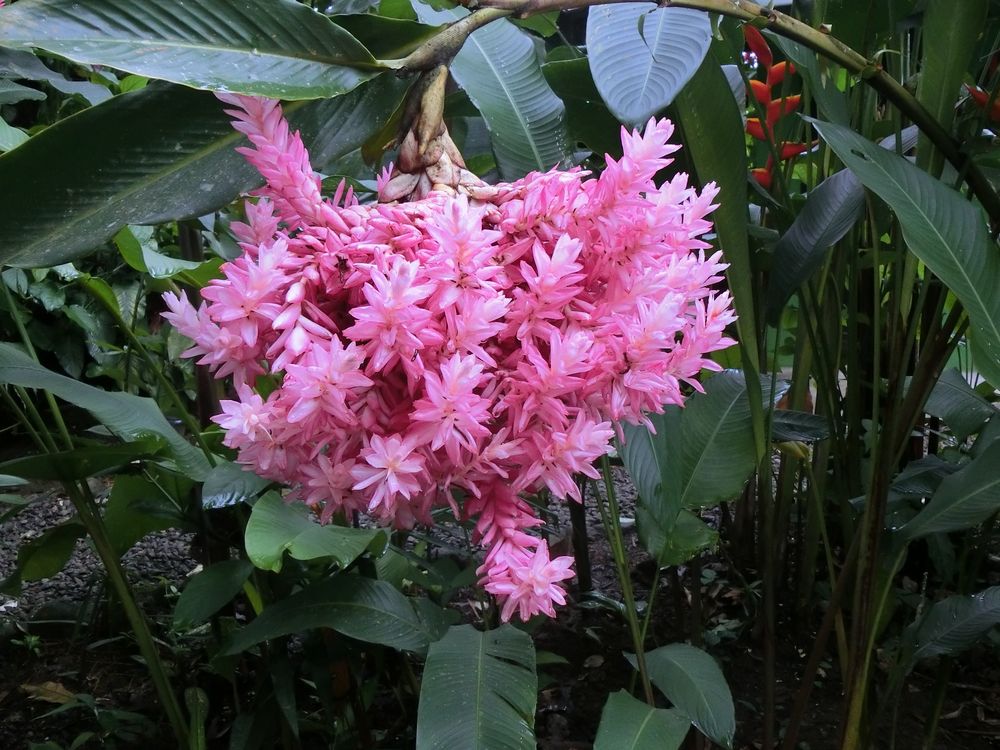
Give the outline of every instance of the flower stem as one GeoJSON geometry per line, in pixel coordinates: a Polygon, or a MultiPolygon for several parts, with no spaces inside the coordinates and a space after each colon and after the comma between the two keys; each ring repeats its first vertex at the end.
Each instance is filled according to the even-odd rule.
{"type": "Polygon", "coordinates": [[[599,509],[609,540],[625,604],[625,614],[635,652],[637,668],[642,682],[645,700],[651,707],[656,704],[645,661],[643,635],[636,609],[629,568],[620,521],[620,511],[609,460],[604,455],[601,459],[601,467],[607,498],[607,507],[601,500],[600,492],[595,492],[599,509]]]}

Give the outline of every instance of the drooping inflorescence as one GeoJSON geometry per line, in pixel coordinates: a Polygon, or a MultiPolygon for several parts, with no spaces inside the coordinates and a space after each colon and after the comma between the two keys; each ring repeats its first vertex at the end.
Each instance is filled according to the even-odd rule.
{"type": "Polygon", "coordinates": [[[236,396],[215,419],[244,465],[292,488],[288,499],[305,501],[325,522],[339,511],[361,511],[400,528],[430,522],[433,507],[450,507],[458,518],[475,520],[475,539],[487,548],[480,580],[500,601],[503,619],[553,613],[565,596],[559,582],[572,576],[571,557],[551,558],[546,542],[529,531],[541,523],[524,497],[545,487],[558,499],[582,500],[574,475],[598,476],[592,463],[610,450],[617,422],[643,423],[644,413],[682,402],[681,382],[696,388],[701,369],[719,369],[705,355],[731,344],[723,330],[734,319],[728,294],[711,290],[724,268],[719,252],[705,256],[715,185],[696,193],[683,173],[657,187],[652,177],[670,163],[672,125],[651,120],[642,133],[622,131],[623,155],[592,180],[584,170],[535,172],[513,183],[476,187],[472,196],[442,189],[412,202],[359,205],[349,189],[325,200],[298,133],[291,133],[276,101],[226,95],[236,126],[254,146],[240,150],[267,180],[256,201],[246,203],[247,223],[232,225],[245,255],[222,266],[224,277],[209,283],[197,310],[184,298],[167,293],[168,319],[195,343],[186,353],[234,382],[236,396]]]}

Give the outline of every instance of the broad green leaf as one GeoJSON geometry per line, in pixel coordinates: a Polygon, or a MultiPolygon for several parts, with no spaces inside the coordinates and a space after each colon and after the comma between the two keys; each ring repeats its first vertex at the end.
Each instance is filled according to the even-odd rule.
{"type": "Polygon", "coordinates": [[[542,66],[543,74],[555,93],[562,99],[566,108],[569,136],[575,142],[580,142],[596,153],[620,156],[622,152],[619,121],[606,107],[593,81],[587,59],[581,58],[548,62],[542,66]]]}
{"type": "Polygon", "coordinates": [[[40,580],[54,576],[63,569],[74,551],[77,540],[85,535],[85,528],[79,522],[69,522],[50,529],[37,538],[22,546],[18,553],[17,567],[21,578],[26,581],[40,580]]]}
{"type": "Polygon", "coordinates": [[[50,69],[32,53],[21,50],[0,48],[0,77],[38,81],[44,81],[59,92],[69,95],[78,95],[94,106],[111,98],[112,94],[105,86],[87,81],[69,81],[65,76],[50,69]]]}
{"type": "Polygon", "coordinates": [[[861,215],[864,201],[864,192],[857,177],[847,168],[829,177],[809,193],[807,200],[792,224],[774,247],[773,260],[766,297],[768,322],[776,326],[784,307],[790,296],[822,266],[829,248],[844,237],[861,215]]]}
{"type": "Polygon", "coordinates": [[[343,94],[377,73],[379,66],[372,56],[351,34],[307,6],[292,0],[200,0],[191,3],[172,0],[88,0],[85,4],[71,0],[22,0],[0,14],[0,37],[6,46],[42,49],[80,63],[102,65],[153,78],[162,79],[192,87],[286,99],[312,99],[343,94]]]}
{"type": "Polygon", "coordinates": [[[587,53],[594,80],[610,111],[629,126],[640,126],[670,104],[699,68],[705,58],[713,35],[708,14],[697,10],[674,8],[651,9],[641,4],[626,3],[594,6],[590,9],[587,21],[587,53]]]}
{"type": "Polygon", "coordinates": [[[261,615],[233,636],[223,653],[236,654],[262,641],[314,628],[327,627],[358,640],[390,646],[402,650],[421,651],[442,636],[442,631],[418,614],[410,599],[386,582],[366,578],[356,575],[342,574],[313,585],[265,608],[261,615]]]}
{"type": "MultiPolygon", "coordinates": [[[[655,437],[645,427],[624,425],[625,443],[621,449],[623,461],[639,492],[640,500],[637,509],[637,521],[640,538],[653,555],[663,554],[680,509],[706,507],[738,495],[756,465],[751,412],[743,374],[738,371],[723,371],[705,382],[705,393],[692,395],[683,409],[669,404],[662,415],[648,415],[656,430],[655,437]]],[[[761,380],[762,393],[770,400],[770,379],[761,380]]]]}
{"type": "MultiPolygon", "coordinates": [[[[917,98],[943,129],[950,132],[954,123],[956,95],[965,79],[968,67],[986,23],[989,0],[966,0],[957,3],[952,0],[928,0],[923,22],[925,30],[934,30],[922,35],[923,58],[917,84],[917,98]]],[[[917,153],[917,166],[938,176],[944,161],[943,156],[922,132],[917,153]]]]}
{"type": "Polygon", "coordinates": [[[976,594],[967,596],[951,596],[932,605],[922,620],[907,628],[907,636],[912,639],[914,649],[912,659],[918,660],[941,655],[954,656],[969,648],[993,627],[1000,623],[1000,586],[994,586],[976,594]]]}
{"type": "Polygon", "coordinates": [[[211,509],[226,507],[242,502],[249,502],[267,487],[270,482],[241,466],[229,461],[218,461],[205,480],[202,490],[202,506],[211,509]]]}
{"type": "Polygon", "coordinates": [[[654,524],[646,523],[646,533],[650,535],[647,543],[650,549],[659,549],[658,562],[661,566],[680,565],[687,562],[700,553],[714,547],[717,543],[719,535],[695,514],[688,510],[682,509],[667,533],[660,537],[660,529],[654,524]]]}
{"type": "Polygon", "coordinates": [[[146,440],[115,445],[109,445],[97,447],[83,447],[55,453],[27,456],[0,463],[0,473],[10,474],[28,479],[70,481],[88,478],[109,470],[128,464],[138,459],[154,455],[163,447],[162,440],[146,440]]]}
{"type": "Polygon", "coordinates": [[[417,750],[435,750],[439,748],[461,748],[471,750],[532,750],[536,747],[533,729],[537,688],[534,645],[529,635],[508,625],[484,633],[467,624],[451,627],[442,639],[431,645],[422,677],[417,724],[417,750]]]}
{"type": "Polygon", "coordinates": [[[236,596],[253,570],[253,566],[249,561],[238,559],[220,562],[210,566],[195,575],[187,582],[175,607],[173,618],[175,627],[190,627],[206,620],[236,596]]]}
{"type": "Polygon", "coordinates": [[[423,24],[404,19],[390,18],[369,14],[335,16],[333,20],[352,34],[374,54],[383,59],[396,59],[404,57],[441,31],[442,27],[423,24]]]}
{"type": "Polygon", "coordinates": [[[209,465],[203,454],[184,439],[165,418],[154,401],[125,393],[108,392],[47,370],[10,343],[0,343],[0,384],[15,385],[33,389],[44,389],[58,397],[88,411],[100,422],[123,441],[132,442],[151,438],[164,440],[168,452],[182,471],[195,480],[202,480],[208,475],[209,465]]]}
{"type": "MultiPolygon", "coordinates": [[[[564,104],[551,89],[542,74],[534,44],[529,36],[505,19],[499,19],[477,30],[468,38],[450,65],[451,74],[482,114],[489,128],[500,175],[507,180],[516,179],[531,171],[549,169],[572,158],[566,131],[564,104]]],[[[422,23],[438,25],[456,21],[469,14],[463,7],[436,10],[420,1],[413,6],[422,23]]]]}
{"type": "Polygon", "coordinates": [[[183,523],[181,511],[164,494],[165,490],[142,476],[119,475],[115,479],[109,499],[105,507],[103,519],[109,537],[119,555],[123,554],[149,533],[175,527],[183,523]]]}
{"type": "Polygon", "coordinates": [[[384,532],[376,529],[358,529],[332,525],[321,525],[311,519],[312,512],[301,503],[286,503],[277,492],[269,492],[255,503],[245,531],[245,544],[248,557],[259,568],[280,572],[284,551],[297,560],[310,560],[329,557],[342,568],[348,566],[379,538],[384,538],[384,532]]]}
{"type": "MultiPolygon", "coordinates": [[[[652,682],[701,732],[720,745],[731,749],[735,730],[735,713],[731,692],[723,674],[715,660],[705,651],[686,644],[675,643],[652,650],[645,654],[646,665],[652,682]]],[[[635,666],[635,656],[627,654],[627,658],[635,666]]]]}
{"type": "Polygon", "coordinates": [[[46,99],[46,94],[43,92],[6,79],[0,79],[0,105],[7,104],[13,104],[23,101],[29,100],[40,101],[46,99]]]}
{"type": "Polygon", "coordinates": [[[958,471],[943,479],[931,500],[910,522],[901,527],[899,532],[904,540],[910,541],[932,533],[965,530],[982,522],[1000,509],[1000,472],[997,468],[1000,464],[1000,442],[993,442],[984,452],[958,471]]]}
{"type": "Polygon", "coordinates": [[[958,370],[953,368],[943,372],[930,394],[924,408],[926,413],[941,419],[949,426],[959,440],[963,440],[980,430],[988,419],[997,414],[997,410],[973,389],[958,370]]]}
{"type": "MultiPolygon", "coordinates": [[[[741,340],[746,343],[757,340],[755,313],[757,303],[752,281],[756,272],[751,261],[747,229],[747,155],[744,141],[732,135],[743,131],[743,118],[726,78],[713,54],[709,52],[692,79],[676,97],[673,109],[680,132],[679,142],[683,143],[700,183],[716,182],[719,188],[718,207],[712,215],[718,239],[717,244],[729,266],[726,271],[727,283],[739,315],[736,325],[741,340]]],[[[743,368],[750,383],[754,382],[760,369],[756,348],[748,344],[741,348],[743,368]]],[[[759,395],[755,392],[751,397],[756,401],[759,395]]]]}
{"type": "Polygon", "coordinates": [[[891,486],[892,492],[903,496],[930,497],[936,492],[942,480],[946,477],[960,470],[961,466],[955,463],[945,461],[936,455],[930,454],[919,459],[909,462],[899,474],[895,477],[891,486]]]}
{"type": "Polygon", "coordinates": [[[878,146],[849,129],[833,124],[810,120],[837,155],[858,177],[866,187],[883,199],[897,215],[903,236],[910,250],[952,290],[968,312],[970,320],[970,335],[977,348],[976,365],[991,383],[1000,383],[1000,295],[995,293],[1000,283],[1000,252],[989,236],[982,211],[956,191],[919,169],[904,158],[878,146]]]}
{"type": "Polygon", "coordinates": [[[0,474],[0,487],[5,487],[24,486],[30,483],[22,477],[5,474],[0,474]]]}
{"type": "MultiPolygon", "coordinates": [[[[220,103],[211,94],[164,84],[153,84],[58,122],[0,160],[0,184],[20,186],[4,196],[4,221],[0,223],[0,263],[25,267],[49,267],[83,255],[110,238],[126,224],[147,225],[208,214],[262,183],[262,179],[234,149],[246,142],[233,128],[220,103]]],[[[341,97],[313,102],[294,102],[283,107],[293,129],[299,129],[317,169],[357,148],[386,121],[407,88],[407,82],[386,74],[341,97]]]]}
{"type": "Polygon", "coordinates": [[[170,278],[182,273],[199,269],[204,263],[169,257],[157,251],[155,241],[152,237],[151,227],[134,227],[123,227],[114,237],[114,242],[123,258],[132,268],[155,278],[170,278]]]}
{"type": "Polygon", "coordinates": [[[788,410],[775,409],[772,415],[772,440],[776,442],[794,441],[799,442],[814,442],[827,439],[830,435],[830,429],[828,420],[822,416],[810,413],[788,410]]]}
{"type": "Polygon", "coordinates": [[[690,728],[690,720],[678,711],[670,709],[654,708],[635,698],[623,689],[610,695],[605,703],[593,750],[676,750],[680,748],[690,728]]]}
{"type": "Polygon", "coordinates": [[[5,152],[11,151],[29,140],[28,134],[19,128],[12,126],[0,117],[0,151],[5,152]]]}

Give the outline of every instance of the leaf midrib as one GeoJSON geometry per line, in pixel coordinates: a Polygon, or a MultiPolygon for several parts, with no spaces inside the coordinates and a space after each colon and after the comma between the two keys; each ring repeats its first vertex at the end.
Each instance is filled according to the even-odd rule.
{"type": "MultiPolygon", "coordinates": [[[[383,70],[387,67],[372,56],[370,60],[345,62],[343,58],[334,57],[303,52],[299,53],[281,50],[263,50],[254,46],[230,45],[224,46],[217,44],[185,42],[181,40],[127,38],[113,39],[97,39],[86,37],[78,39],[65,37],[50,41],[55,43],[49,46],[44,42],[29,41],[25,43],[37,48],[81,62],[97,64],[96,60],[88,60],[84,54],[69,55],[60,47],[64,45],[83,44],[93,47],[127,45],[152,47],[165,47],[174,49],[245,55],[254,59],[272,58],[322,64],[331,67],[364,70],[383,70]]],[[[120,67],[105,61],[101,64],[107,64],[111,67],[120,67]]],[[[344,34],[350,33],[343,29],[344,34]]]]}

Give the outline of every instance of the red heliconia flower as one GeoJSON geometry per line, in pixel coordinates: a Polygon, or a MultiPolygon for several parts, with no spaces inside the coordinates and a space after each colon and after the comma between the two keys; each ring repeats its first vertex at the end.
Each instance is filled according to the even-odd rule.
{"type": "Polygon", "coordinates": [[[757,140],[764,141],[769,141],[769,135],[765,133],[764,128],[759,118],[748,118],[746,122],[746,129],[747,133],[757,140]]]}
{"type": "Polygon", "coordinates": [[[770,191],[772,185],[773,177],[772,169],[768,168],[755,168],[750,171],[751,177],[765,190],[770,191]]]}
{"type": "Polygon", "coordinates": [[[766,70],[770,69],[773,63],[773,56],[769,46],[763,36],[757,28],[749,24],[744,26],[744,33],[746,44],[756,56],[758,63],[766,70]]]}
{"type": "Polygon", "coordinates": [[[767,71],[767,80],[766,85],[770,88],[780,85],[784,80],[787,75],[795,74],[796,70],[793,64],[787,61],[782,61],[770,67],[767,71]]]}
{"type": "Polygon", "coordinates": [[[805,153],[813,149],[818,144],[818,140],[811,143],[787,142],[782,143],[779,152],[780,159],[783,161],[790,159],[805,153]]]}
{"type": "Polygon", "coordinates": [[[798,95],[792,95],[781,99],[773,100],[767,103],[767,121],[769,126],[773,126],[781,118],[795,111],[799,106],[801,97],[798,95]]]}
{"type": "MultiPolygon", "coordinates": [[[[966,85],[966,87],[971,97],[979,108],[985,111],[988,105],[989,107],[990,94],[980,88],[966,85]]],[[[995,122],[1000,122],[1000,97],[996,97],[988,113],[989,119],[995,122]]]]}

